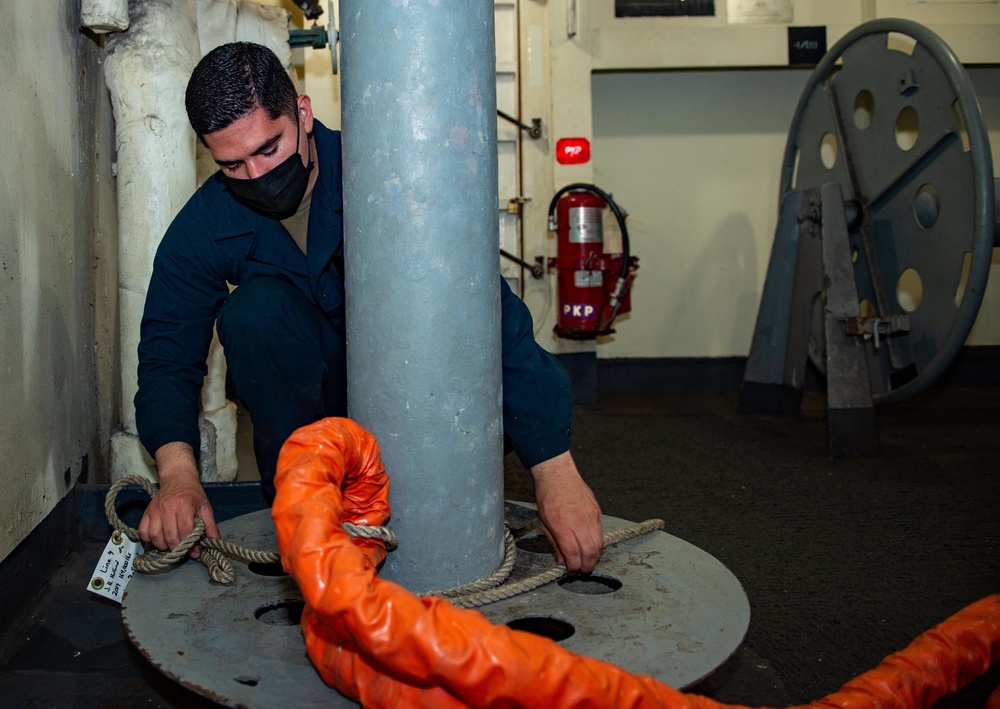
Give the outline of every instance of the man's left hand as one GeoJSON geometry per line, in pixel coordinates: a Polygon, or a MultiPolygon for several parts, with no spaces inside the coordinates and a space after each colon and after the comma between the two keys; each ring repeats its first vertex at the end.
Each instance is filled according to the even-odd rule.
{"type": "Polygon", "coordinates": [[[602,513],[593,493],[580,475],[569,451],[532,467],[531,472],[535,480],[538,515],[544,532],[555,549],[557,561],[566,564],[567,571],[590,573],[599,560],[603,547],[602,513]]]}

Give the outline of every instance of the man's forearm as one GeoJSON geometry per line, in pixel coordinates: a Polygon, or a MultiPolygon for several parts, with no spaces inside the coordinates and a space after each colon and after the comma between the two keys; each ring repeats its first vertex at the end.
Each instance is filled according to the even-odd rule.
{"type": "Polygon", "coordinates": [[[163,445],[156,450],[154,456],[156,463],[161,486],[165,483],[185,481],[191,481],[200,482],[200,474],[193,449],[189,444],[182,442],[171,442],[163,445]]]}
{"type": "Polygon", "coordinates": [[[566,563],[568,571],[591,572],[599,559],[603,545],[601,510],[592,492],[580,475],[570,452],[565,452],[531,467],[531,472],[534,477],[539,518],[546,534],[555,547],[557,561],[566,563]]]}

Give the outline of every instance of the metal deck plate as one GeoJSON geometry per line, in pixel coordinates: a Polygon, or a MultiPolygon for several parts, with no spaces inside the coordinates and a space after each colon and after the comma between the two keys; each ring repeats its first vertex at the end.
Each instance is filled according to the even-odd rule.
{"type": "MultiPolygon", "coordinates": [[[[565,649],[618,665],[632,673],[648,675],[680,690],[701,680],[726,661],[742,642],[749,623],[749,604],[739,581],[718,560],[694,546],[664,532],[654,532],[607,548],[594,574],[553,583],[532,592],[478,609],[490,620],[558,639],[565,649]]],[[[156,668],[184,686],[223,705],[246,707],[354,707],[358,706],[323,683],[307,658],[295,610],[301,609],[301,596],[292,577],[257,574],[237,563],[237,579],[229,586],[210,582],[203,566],[189,561],[167,574],[133,577],[122,606],[122,615],[130,640],[156,668]]],[[[258,549],[276,549],[273,525],[267,509],[221,523],[220,534],[234,543],[258,549]]],[[[550,568],[554,562],[550,553],[536,553],[519,548],[513,581],[550,568]]],[[[507,503],[507,517],[513,529],[521,526],[535,511],[517,503],[507,503]]],[[[604,515],[605,531],[631,525],[629,521],[604,515]]]]}

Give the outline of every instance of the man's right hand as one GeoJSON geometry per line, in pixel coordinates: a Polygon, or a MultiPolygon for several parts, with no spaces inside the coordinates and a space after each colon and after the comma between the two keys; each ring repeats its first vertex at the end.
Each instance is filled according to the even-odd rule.
{"type": "MultiPolygon", "coordinates": [[[[148,506],[138,528],[140,538],[161,550],[173,549],[193,529],[195,517],[205,520],[206,536],[217,538],[219,534],[210,503],[200,481],[200,476],[192,449],[187,443],[175,442],[160,447],[155,454],[159,477],[159,490],[148,506]]],[[[188,554],[193,558],[197,558],[201,552],[196,544],[188,554]]]]}

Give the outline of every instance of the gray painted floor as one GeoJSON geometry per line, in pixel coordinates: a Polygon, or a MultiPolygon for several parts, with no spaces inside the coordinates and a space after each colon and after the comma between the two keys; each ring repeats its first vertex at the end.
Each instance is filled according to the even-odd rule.
{"type": "MultiPolygon", "coordinates": [[[[1000,389],[953,389],[933,390],[919,399],[877,412],[883,453],[876,458],[832,461],[826,457],[825,406],[820,394],[807,395],[802,420],[737,415],[737,396],[684,396],[610,399],[575,410],[574,455],[607,514],[636,521],[652,517],[666,519],[667,531],[704,549],[729,567],[745,587],[753,612],[746,641],[729,662],[694,690],[726,702],[778,707],[818,699],[910,642],[915,636],[975,600],[1000,590],[1000,389]]],[[[187,707],[213,706],[154,671],[125,639],[117,609],[81,589],[102,546],[86,541],[34,605],[32,624],[14,653],[0,663],[0,696],[5,707],[187,707]]],[[[939,708],[984,706],[986,696],[1000,681],[1000,666],[939,708]]],[[[507,460],[507,498],[532,500],[530,476],[511,458],[507,460]]]]}
{"type": "MultiPolygon", "coordinates": [[[[737,655],[698,690],[722,701],[779,707],[819,699],[971,602],[1000,591],[1000,389],[941,389],[895,407],[877,410],[882,453],[877,458],[830,461],[827,456],[825,399],[819,394],[807,395],[802,420],[773,417],[749,417],[736,413],[737,395],[602,400],[601,405],[575,410],[573,454],[607,514],[634,520],[662,517],[668,531],[719,558],[741,581],[751,603],[751,622],[746,641],[737,655]]],[[[508,498],[530,493],[527,474],[508,465],[508,498]]],[[[984,692],[967,697],[968,706],[984,706],[984,692]]],[[[1000,666],[984,685],[1000,683],[1000,666]]]]}

